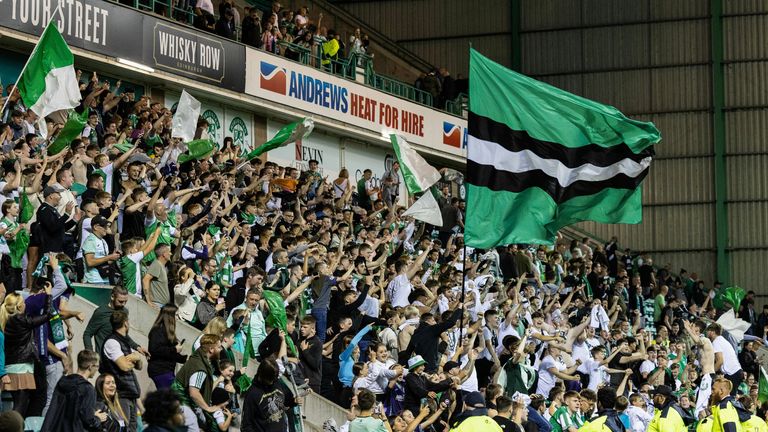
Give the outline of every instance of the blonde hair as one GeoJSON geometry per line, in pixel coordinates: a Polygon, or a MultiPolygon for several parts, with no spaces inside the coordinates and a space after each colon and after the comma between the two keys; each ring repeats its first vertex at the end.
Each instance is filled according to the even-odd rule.
{"type": "Polygon", "coordinates": [[[13,316],[19,313],[22,302],[23,304],[23,299],[21,295],[15,293],[11,293],[6,296],[4,301],[0,310],[0,327],[4,332],[7,321],[13,316]]]}
{"type": "Polygon", "coordinates": [[[226,321],[223,317],[218,316],[210,320],[207,324],[203,330],[202,334],[209,334],[221,336],[227,328],[226,321]]]}

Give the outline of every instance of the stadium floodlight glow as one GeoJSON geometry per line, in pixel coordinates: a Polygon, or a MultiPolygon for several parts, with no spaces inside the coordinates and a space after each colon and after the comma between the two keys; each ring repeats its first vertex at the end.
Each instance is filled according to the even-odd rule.
{"type": "Polygon", "coordinates": [[[155,72],[153,68],[147,66],[140,63],[125,59],[121,58],[117,58],[117,62],[137,69],[148,73],[153,73],[155,72]]]}

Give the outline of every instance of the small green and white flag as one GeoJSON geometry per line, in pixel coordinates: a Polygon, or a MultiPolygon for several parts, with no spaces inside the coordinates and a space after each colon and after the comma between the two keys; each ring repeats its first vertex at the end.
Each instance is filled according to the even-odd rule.
{"type": "Polygon", "coordinates": [[[305,118],[300,121],[291,123],[279,130],[272,139],[264,143],[246,155],[246,159],[249,161],[267,152],[287,145],[301,139],[305,138],[310,135],[314,127],[313,119],[305,118]]]}
{"type": "Polygon", "coordinates": [[[55,24],[52,20],[45,29],[30,57],[26,67],[18,81],[17,86],[24,104],[42,119],[51,113],[59,110],[70,109],[79,105],[81,97],[74,67],[74,57],[55,24]]]}
{"type": "Polygon", "coordinates": [[[400,166],[404,181],[409,193],[413,195],[419,193],[426,191],[441,179],[441,174],[433,167],[426,162],[423,157],[418,154],[403,137],[391,133],[390,139],[400,166]]]}

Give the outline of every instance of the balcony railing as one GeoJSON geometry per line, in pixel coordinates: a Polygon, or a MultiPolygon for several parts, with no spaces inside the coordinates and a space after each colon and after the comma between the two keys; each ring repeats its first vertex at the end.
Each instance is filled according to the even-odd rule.
{"type": "MultiPolygon", "coordinates": [[[[360,81],[383,92],[391,94],[433,108],[445,111],[458,116],[465,117],[468,97],[462,94],[455,100],[446,102],[445,106],[435,107],[432,95],[409,84],[396,79],[375,73],[373,66],[373,57],[363,53],[351,53],[348,57],[323,63],[322,48],[322,39],[316,37],[314,49],[309,48],[285,41],[279,41],[280,54],[294,61],[352,80],[356,80],[359,69],[364,73],[364,79],[360,81]]],[[[193,26],[196,15],[188,0],[120,0],[119,3],[140,11],[154,13],[187,25],[193,26]]],[[[241,33],[239,23],[236,23],[236,40],[240,40],[241,33]]]]}

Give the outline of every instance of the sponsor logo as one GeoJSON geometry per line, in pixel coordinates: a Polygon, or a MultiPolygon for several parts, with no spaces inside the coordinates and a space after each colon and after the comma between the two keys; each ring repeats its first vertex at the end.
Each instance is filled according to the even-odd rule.
{"type": "Polygon", "coordinates": [[[271,91],[282,95],[286,95],[286,73],[285,69],[279,67],[263,61],[260,61],[260,87],[265,90],[271,91]]]}
{"type": "Polygon", "coordinates": [[[248,135],[248,131],[246,123],[239,117],[234,117],[230,123],[228,130],[233,137],[234,145],[240,147],[241,151],[250,151],[251,147],[250,142],[246,143],[246,138],[248,135]]]}
{"type": "Polygon", "coordinates": [[[458,148],[462,148],[462,134],[461,127],[448,122],[443,121],[443,144],[458,148]]]}
{"type": "Polygon", "coordinates": [[[218,142],[218,132],[221,128],[221,124],[217,115],[214,111],[208,109],[203,112],[202,117],[207,121],[209,125],[208,132],[210,137],[214,142],[218,142]]]}
{"type": "Polygon", "coordinates": [[[153,58],[156,66],[164,67],[173,71],[187,74],[197,77],[209,79],[220,83],[224,77],[225,52],[223,44],[219,41],[191,32],[157,22],[154,28],[153,58]]]}

